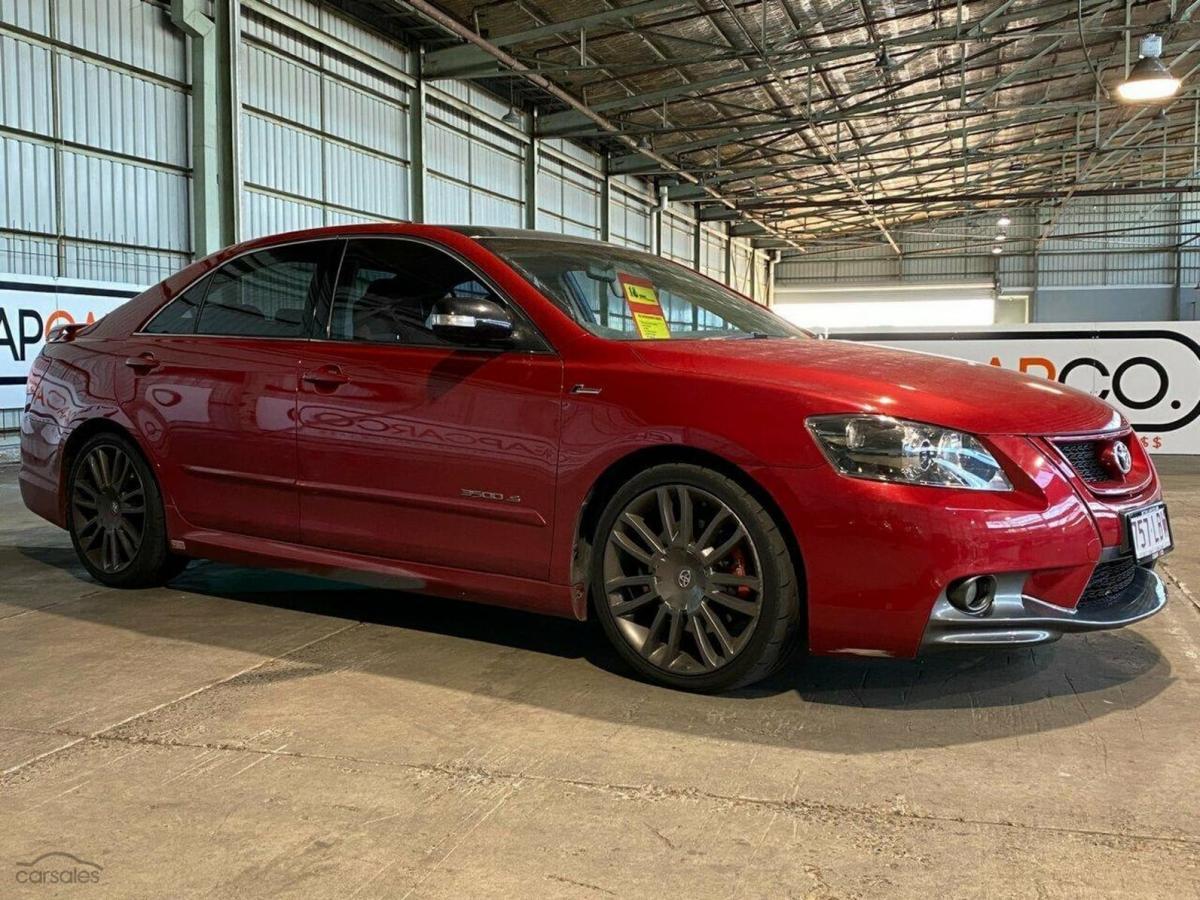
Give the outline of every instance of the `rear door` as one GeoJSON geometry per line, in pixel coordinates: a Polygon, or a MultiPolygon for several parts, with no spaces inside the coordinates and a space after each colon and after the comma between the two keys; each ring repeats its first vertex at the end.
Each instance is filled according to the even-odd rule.
{"type": "Polygon", "coordinates": [[[343,242],[327,239],[279,246],[239,256],[200,281],[161,310],[130,342],[125,367],[131,380],[129,414],[150,444],[170,501],[193,527],[288,541],[298,540],[296,405],[299,361],[304,352],[315,308],[325,302],[343,242]]]}
{"type": "Polygon", "coordinates": [[[562,363],[519,311],[489,287],[486,278],[438,246],[406,238],[365,238],[348,241],[325,338],[312,341],[307,349],[299,391],[299,478],[302,538],[305,544],[395,559],[530,578],[546,577],[552,533],[562,376],[562,363]],[[507,306],[519,322],[510,347],[483,350],[445,342],[425,324],[434,302],[453,293],[487,297],[507,306]]]}

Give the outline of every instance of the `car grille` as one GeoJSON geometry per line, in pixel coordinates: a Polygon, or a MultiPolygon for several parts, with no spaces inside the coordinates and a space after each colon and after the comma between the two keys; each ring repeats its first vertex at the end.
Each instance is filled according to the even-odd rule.
{"type": "Polygon", "coordinates": [[[1100,452],[1103,442],[1092,440],[1058,442],[1057,446],[1081,478],[1086,482],[1094,484],[1111,481],[1112,477],[1107,471],[1100,458],[1100,452]]]}
{"type": "Polygon", "coordinates": [[[1133,556],[1126,556],[1098,564],[1078,602],[1077,609],[1081,611],[1093,611],[1105,609],[1124,600],[1125,594],[1134,583],[1137,571],[1137,566],[1133,556]]]}

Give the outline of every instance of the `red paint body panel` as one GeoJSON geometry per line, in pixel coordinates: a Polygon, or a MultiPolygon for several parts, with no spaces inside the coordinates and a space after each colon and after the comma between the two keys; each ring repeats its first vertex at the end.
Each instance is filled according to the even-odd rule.
{"type": "Polygon", "coordinates": [[[581,612],[571,595],[581,509],[608,468],[646,449],[709,453],[737,471],[781,510],[798,548],[808,607],[809,647],[816,652],[868,652],[904,656],[917,652],[934,600],[952,579],[977,573],[1027,573],[1027,593],[1071,609],[1104,550],[1124,544],[1122,514],[1161,497],[1153,465],[1134,439],[1131,488],[1108,494],[1083,484],[1049,439],[1066,435],[1128,434],[1128,427],[1111,407],[1088,395],[1041,379],[929,355],[830,341],[609,341],[593,336],[471,236],[436,226],[368,225],[321,229],[249,242],[196,263],[64,342],[46,345],[33,400],[23,420],[21,490],[30,509],[63,525],[64,455],[73,435],[102,421],[132,434],[154,466],[165,494],[170,535],[192,554],[259,565],[278,565],[567,615],[581,612]],[[441,245],[468,261],[528,316],[551,349],[543,352],[492,352],[310,340],[158,336],[137,334],[154,312],[203,274],[245,250],[303,238],[404,234],[441,245]],[[847,478],[835,473],[803,424],[809,415],[848,412],[883,413],[976,433],[1004,467],[1015,490],[1003,494],[911,486],[847,478]],[[304,374],[332,365],[347,377],[344,384],[323,387],[304,382],[304,374]],[[161,365],[141,375],[123,361],[152,352],[161,365]],[[600,388],[599,395],[571,393],[574,384],[600,388]]]}
{"type": "Polygon", "coordinates": [[[301,384],[298,407],[299,500],[302,543],[306,545],[527,578],[549,578],[563,364],[551,354],[500,354],[429,347],[400,348],[351,342],[315,341],[303,353],[305,370],[335,365],[350,381],[335,388],[301,384]],[[501,495],[505,500],[484,503],[463,496],[464,489],[501,495]],[[487,527],[488,540],[463,540],[471,527],[487,527]]]}

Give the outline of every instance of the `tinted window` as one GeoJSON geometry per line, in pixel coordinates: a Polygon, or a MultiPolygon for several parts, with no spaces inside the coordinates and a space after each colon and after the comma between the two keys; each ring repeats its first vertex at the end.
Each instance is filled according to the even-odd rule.
{"type": "Polygon", "coordinates": [[[416,345],[440,345],[446,343],[429,329],[427,322],[435,302],[449,295],[502,301],[461,263],[437,248],[411,241],[387,239],[351,240],[343,260],[330,323],[330,337],[335,339],[416,345]]]}
{"type": "Polygon", "coordinates": [[[190,334],[194,332],[197,318],[197,314],[212,276],[210,275],[203,278],[165,306],[148,322],[143,331],[156,334],[190,334]]]}
{"type": "Polygon", "coordinates": [[[309,242],[262,251],[237,258],[214,273],[200,313],[197,333],[215,335],[299,337],[306,333],[306,318],[321,290],[325,259],[336,245],[332,242],[309,242]]]}

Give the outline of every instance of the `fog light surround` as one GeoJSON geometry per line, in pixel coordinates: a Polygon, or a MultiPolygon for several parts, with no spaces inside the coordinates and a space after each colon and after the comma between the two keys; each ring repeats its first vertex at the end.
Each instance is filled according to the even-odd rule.
{"type": "Polygon", "coordinates": [[[997,582],[993,575],[976,575],[957,579],[948,586],[946,593],[947,599],[956,609],[973,616],[986,615],[990,610],[995,599],[997,582]]]}

